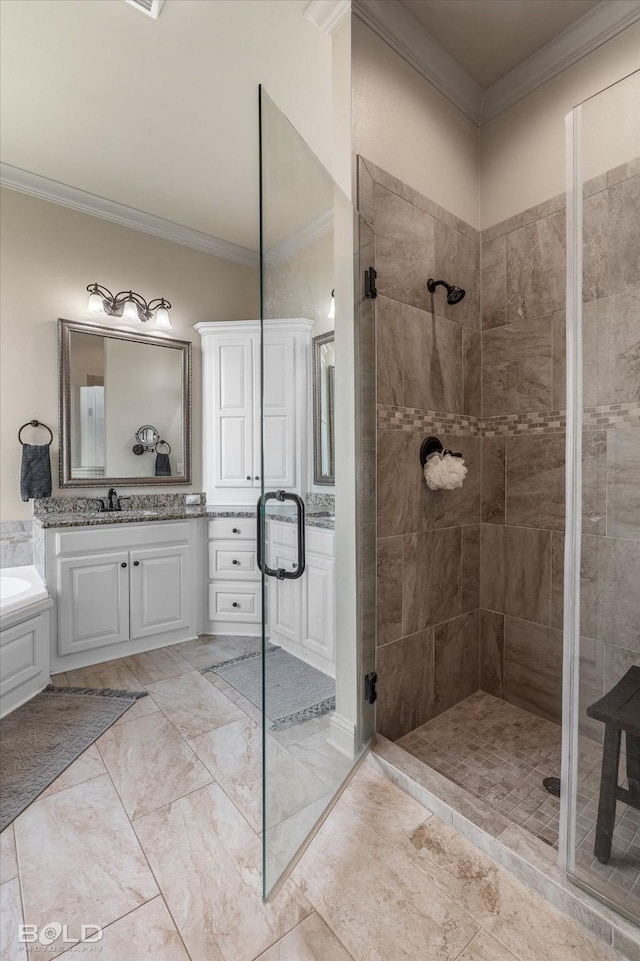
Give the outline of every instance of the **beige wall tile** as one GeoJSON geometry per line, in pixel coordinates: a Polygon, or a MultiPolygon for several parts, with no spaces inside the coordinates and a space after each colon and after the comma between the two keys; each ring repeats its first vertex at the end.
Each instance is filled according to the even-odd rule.
{"type": "Polygon", "coordinates": [[[376,668],[379,677],[377,711],[377,731],[394,741],[433,716],[433,629],[429,628],[378,648],[376,668]]]}
{"type": "Polygon", "coordinates": [[[548,719],[560,723],[562,715],[562,659],[563,653],[562,632],[552,628],[511,617],[505,617],[504,659],[504,696],[507,701],[548,719]]]}

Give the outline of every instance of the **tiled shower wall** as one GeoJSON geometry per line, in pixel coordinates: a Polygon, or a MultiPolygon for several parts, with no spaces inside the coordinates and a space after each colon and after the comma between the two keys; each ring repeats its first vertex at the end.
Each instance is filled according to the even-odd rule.
{"type": "Polygon", "coordinates": [[[564,197],[558,197],[485,231],[482,238],[482,352],[483,435],[482,448],[481,610],[481,687],[488,692],[553,720],[561,720],[562,622],[565,431],[565,220],[564,197]]]}
{"type": "MultiPolygon", "coordinates": [[[[379,296],[376,303],[378,434],[378,731],[395,740],[480,688],[555,721],[561,720],[565,431],[565,198],[560,195],[480,234],[367,160],[357,166],[360,211],[375,230],[379,296]],[[421,441],[431,432],[464,454],[469,472],[461,491],[432,493],[425,486],[418,458],[421,441]],[[445,279],[468,290],[464,302],[449,308],[441,291],[431,298],[425,287],[428,276],[445,279]]],[[[640,660],[640,606],[636,600],[640,574],[640,229],[637,163],[609,172],[588,185],[585,206],[585,381],[582,594],[583,631],[581,669],[583,707],[612,686],[629,664],[640,660]]],[[[583,732],[599,739],[600,726],[583,718],[583,732]]]]}
{"type": "Polygon", "coordinates": [[[379,678],[378,731],[395,740],[478,689],[479,677],[480,393],[480,238],[478,232],[369,162],[359,160],[359,210],[375,230],[378,297],[375,303],[377,347],[378,453],[377,473],[378,495],[378,594],[377,669],[379,678]],[[445,446],[463,453],[469,470],[463,489],[448,492],[427,489],[419,459],[420,444],[429,434],[437,434],[445,446]],[[449,308],[442,290],[430,296],[425,285],[429,277],[444,278],[468,290],[461,304],[449,308]]]}
{"type": "MultiPolygon", "coordinates": [[[[561,717],[564,518],[565,413],[565,216],[563,195],[492,228],[482,234],[483,370],[481,589],[481,688],[558,722],[561,717]]],[[[640,576],[640,433],[640,173],[637,162],[612,171],[587,184],[584,208],[584,395],[581,695],[582,732],[600,739],[602,726],[585,718],[584,708],[608,690],[640,653],[640,605],[636,597],[640,576]]]]}

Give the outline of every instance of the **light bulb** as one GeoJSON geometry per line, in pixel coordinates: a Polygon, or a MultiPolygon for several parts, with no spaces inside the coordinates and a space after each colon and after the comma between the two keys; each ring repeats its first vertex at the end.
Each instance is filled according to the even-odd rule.
{"type": "Polygon", "coordinates": [[[137,306],[133,300],[127,300],[125,303],[122,318],[130,322],[139,322],[139,315],[137,306]]]}
{"type": "Polygon", "coordinates": [[[103,300],[100,294],[94,291],[95,292],[91,293],[88,301],[88,310],[89,312],[98,314],[103,312],[103,300]]]}
{"type": "Polygon", "coordinates": [[[155,327],[162,329],[172,329],[169,312],[164,306],[160,306],[155,312],[155,327]]]}
{"type": "Polygon", "coordinates": [[[336,291],[332,290],[330,306],[329,310],[327,315],[328,319],[335,320],[335,292],[336,291]]]}

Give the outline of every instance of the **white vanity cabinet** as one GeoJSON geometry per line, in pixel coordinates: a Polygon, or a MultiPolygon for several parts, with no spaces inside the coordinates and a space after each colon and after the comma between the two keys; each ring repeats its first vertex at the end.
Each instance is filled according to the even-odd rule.
{"type": "MultiPolygon", "coordinates": [[[[269,591],[268,624],[269,641],[335,678],[336,637],[335,620],[335,535],[334,531],[307,526],[305,530],[306,550],[306,562],[304,575],[296,580],[268,578],[269,591]]],[[[295,569],[297,561],[297,533],[295,524],[268,519],[268,563],[273,568],[295,569]]]]}
{"type": "Polygon", "coordinates": [[[264,336],[264,392],[261,391],[261,326],[257,321],[206,323],[195,325],[202,338],[203,364],[203,455],[204,483],[208,504],[247,505],[255,506],[262,484],[261,404],[264,416],[264,488],[304,492],[307,488],[307,450],[306,443],[308,376],[310,360],[310,333],[314,322],[304,319],[265,321],[264,336]]]}
{"type": "Polygon", "coordinates": [[[198,627],[196,579],[196,559],[199,548],[197,521],[169,521],[160,523],[124,524],[98,528],[79,528],[47,531],[47,588],[57,602],[57,624],[52,637],[52,672],[63,671],[195,638],[198,627]]]}

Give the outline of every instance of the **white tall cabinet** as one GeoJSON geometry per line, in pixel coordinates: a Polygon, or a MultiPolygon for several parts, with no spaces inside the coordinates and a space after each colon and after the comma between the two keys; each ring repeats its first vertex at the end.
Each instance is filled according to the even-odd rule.
{"type": "MultiPolygon", "coordinates": [[[[255,506],[262,483],[261,450],[261,331],[259,321],[238,321],[196,324],[202,339],[203,365],[203,459],[204,481],[208,505],[255,506]]],[[[302,494],[308,489],[308,462],[307,435],[311,329],[314,323],[308,319],[295,318],[264,322],[264,484],[267,489],[287,489],[302,494]]]]}
{"type": "Polygon", "coordinates": [[[203,461],[204,487],[209,505],[241,509],[245,515],[237,514],[235,520],[222,517],[209,523],[208,630],[214,633],[260,636],[262,621],[261,579],[256,556],[256,523],[253,514],[263,485],[262,462],[261,413],[264,417],[264,488],[270,490],[286,489],[303,495],[309,488],[308,473],[310,454],[307,435],[310,406],[310,356],[312,321],[301,318],[265,321],[261,356],[261,327],[258,321],[204,323],[196,326],[202,338],[203,368],[203,461]],[[264,392],[261,388],[261,367],[264,372],[264,392]]]}

